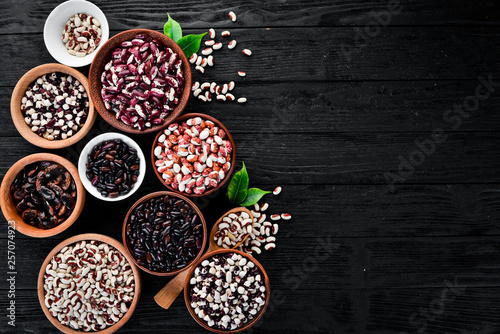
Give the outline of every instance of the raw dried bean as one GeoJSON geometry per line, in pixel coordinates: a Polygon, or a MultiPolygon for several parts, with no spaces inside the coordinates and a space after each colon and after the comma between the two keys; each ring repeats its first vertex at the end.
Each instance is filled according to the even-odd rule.
{"type": "Polygon", "coordinates": [[[45,304],[52,316],[58,319],[62,325],[70,327],[76,330],[89,331],[99,331],[113,325],[121,319],[131,306],[135,293],[135,278],[129,263],[123,255],[113,247],[107,244],[92,240],[84,240],[65,247],[54,257],[47,267],[44,278],[45,304]],[[127,279],[123,279],[126,275],[127,279]]]}
{"type": "MultiPolygon", "coordinates": [[[[157,142],[154,151],[156,169],[161,174],[165,183],[182,192],[200,194],[219,185],[225,177],[230,168],[233,148],[230,141],[226,139],[226,132],[209,121],[196,116],[181,123],[172,123],[163,133],[165,140],[157,142]],[[180,159],[186,159],[186,163],[179,165],[180,159]],[[191,178],[183,178],[188,174],[191,178]],[[174,130],[176,135],[171,134],[174,130]],[[210,131],[214,132],[212,137],[210,131]],[[183,139],[177,141],[179,137],[183,139]],[[214,141],[214,137],[219,138],[214,141]]],[[[211,94],[203,95],[201,89],[211,87],[209,82],[202,84],[193,94],[203,101],[211,98],[211,94]]]]}
{"type": "Polygon", "coordinates": [[[88,156],[86,166],[86,176],[93,186],[97,188],[101,195],[105,197],[115,198],[119,196],[125,195],[133,189],[139,175],[141,162],[136,150],[124,142],[119,138],[114,140],[107,140],[95,145],[88,156]]]}
{"type": "MultiPolygon", "coordinates": [[[[130,41],[124,41],[112,54],[111,58],[105,66],[101,79],[103,87],[101,94],[107,110],[114,113],[116,117],[126,124],[142,131],[154,125],[161,125],[179,103],[184,87],[183,62],[179,55],[145,34],[138,34],[130,41]]],[[[195,56],[189,58],[191,62],[201,63],[201,57],[195,56]]]]}
{"type": "Polygon", "coordinates": [[[262,273],[255,263],[239,254],[229,252],[216,255],[204,261],[194,270],[194,275],[189,281],[189,288],[190,304],[197,316],[207,323],[210,327],[220,330],[235,330],[244,326],[248,322],[257,317],[265,305],[267,291],[262,273]]]}
{"type": "Polygon", "coordinates": [[[24,222],[41,229],[48,229],[56,227],[67,219],[73,213],[77,198],[77,192],[76,185],[73,178],[67,170],[59,164],[47,161],[35,163],[25,166],[23,170],[19,172],[9,188],[17,210],[24,222]]]}
{"type": "Polygon", "coordinates": [[[63,73],[54,72],[52,73],[43,75],[31,83],[28,87],[23,98],[21,100],[21,111],[25,117],[26,124],[30,126],[31,130],[47,140],[63,140],[75,135],[86,122],[89,109],[89,99],[83,85],[78,80],[71,76],[63,73]]]}
{"type": "Polygon", "coordinates": [[[83,57],[95,51],[100,43],[102,31],[99,27],[100,23],[98,20],[84,13],[78,13],[69,18],[62,33],[62,40],[69,54],[79,57],[83,57]]]}
{"type": "Polygon", "coordinates": [[[132,212],[127,223],[126,229],[127,243],[132,254],[138,264],[152,271],[159,272],[168,272],[186,267],[202,250],[203,238],[205,232],[200,218],[192,207],[183,200],[167,195],[150,199],[138,205],[132,212]]]}

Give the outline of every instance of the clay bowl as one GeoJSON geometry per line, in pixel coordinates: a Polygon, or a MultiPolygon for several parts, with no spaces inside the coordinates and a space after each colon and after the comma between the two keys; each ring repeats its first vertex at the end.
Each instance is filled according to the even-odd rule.
{"type": "Polygon", "coordinates": [[[152,275],[159,276],[174,276],[186,270],[202,256],[207,240],[207,228],[205,220],[202,213],[196,205],[190,200],[186,197],[179,194],[173,192],[163,191],[159,191],[147,195],[143,197],[133,204],[129,210],[124,220],[122,231],[122,238],[124,245],[126,251],[129,256],[140,269],[152,275]],[[184,200],[190,205],[199,216],[203,226],[203,241],[202,246],[199,252],[195,258],[189,262],[187,266],[181,269],[174,270],[169,272],[158,272],[152,271],[138,264],[136,260],[130,247],[126,233],[126,227],[128,223],[130,215],[135,208],[140,204],[152,198],[165,196],[167,195],[184,200]]]}
{"type": "Polygon", "coordinates": [[[71,226],[79,216],[85,203],[86,193],[81,181],[76,167],[69,161],[57,155],[46,153],[38,153],[27,156],[16,162],[7,172],[2,182],[0,190],[0,205],[5,218],[17,231],[29,236],[41,238],[53,236],[62,232],[71,226]],[[24,222],[16,209],[10,190],[10,187],[17,175],[27,165],[43,161],[51,161],[60,164],[70,173],[74,180],[77,188],[77,198],[74,210],[70,216],[63,222],[59,225],[51,229],[40,229],[24,222]]]}
{"type": "Polygon", "coordinates": [[[78,331],[62,324],[50,314],[48,309],[45,304],[44,297],[44,279],[45,269],[54,256],[62,249],[67,246],[83,240],[94,240],[111,245],[123,254],[128,261],[133,271],[135,279],[135,291],[134,298],[129,309],[117,323],[103,330],[93,332],[91,333],[108,334],[113,333],[122,327],[129,319],[132,315],[137,305],[141,292],[141,283],[140,272],[134,264],[132,260],[126,252],[122,244],[121,244],[116,240],[105,235],[89,233],[90,234],[82,234],[74,236],[59,243],[48,255],[42,265],[39,272],[37,288],[38,292],[38,298],[43,311],[50,322],[63,333],[72,334],[80,334],[84,331],[78,331]]]}
{"type": "Polygon", "coordinates": [[[192,76],[190,65],[182,49],[171,39],[162,33],[153,30],[143,29],[131,29],[120,33],[109,39],[98,51],[91,65],[89,75],[89,81],[91,88],[90,95],[98,112],[109,124],[118,129],[127,132],[137,134],[152,133],[164,128],[181,114],[185,107],[191,94],[192,76]],[[107,62],[111,59],[112,52],[118,48],[123,41],[131,41],[137,33],[144,33],[157,40],[167,47],[169,47],[181,57],[183,61],[183,67],[185,86],[179,103],[165,120],[163,124],[153,126],[142,131],[125,124],[120,120],[116,119],[114,113],[107,110],[102,99],[101,92],[102,86],[101,79],[101,75],[107,62]]]}
{"type": "MultiPolygon", "coordinates": [[[[208,195],[218,190],[224,186],[229,180],[232,174],[235,167],[236,159],[236,150],[234,141],[232,136],[228,130],[220,121],[213,117],[205,114],[199,113],[190,113],[181,116],[174,121],[169,123],[166,127],[171,123],[179,123],[193,117],[200,117],[205,120],[209,120],[215,123],[218,127],[223,129],[226,133],[226,135],[230,142],[233,148],[230,170],[226,173],[224,179],[216,188],[212,188],[202,194],[193,194],[195,193],[188,194],[184,192],[180,194],[190,197],[200,197],[208,195]]],[[[154,154],[154,150],[157,145],[159,137],[163,133],[162,129],[156,136],[152,146],[151,153],[151,158],[154,169],[156,175],[163,185],[164,185],[171,191],[175,192],[180,193],[177,189],[175,189],[169,185],[165,184],[161,174],[158,171],[155,164],[156,158],[154,154]]]]}
{"type": "Polygon", "coordinates": [[[185,304],[191,315],[200,326],[207,330],[217,333],[225,334],[228,333],[236,333],[248,330],[260,320],[264,314],[266,309],[269,304],[270,296],[270,280],[263,266],[250,255],[247,254],[238,250],[230,249],[221,249],[206,254],[194,265],[190,268],[184,287],[184,292],[185,304]],[[264,279],[266,290],[266,302],[258,314],[250,321],[246,323],[243,327],[233,330],[221,330],[210,327],[207,323],[196,314],[190,304],[191,302],[189,294],[190,294],[190,279],[193,277],[194,271],[200,264],[203,261],[210,258],[215,255],[226,253],[236,253],[245,257],[248,261],[252,261],[260,270],[264,279]]]}
{"type": "Polygon", "coordinates": [[[48,149],[58,149],[70,146],[76,143],[86,136],[89,131],[93,126],[96,116],[90,94],[88,81],[86,77],[77,70],[68,66],[54,63],[37,66],[23,75],[14,88],[11,99],[11,116],[15,126],[18,131],[27,141],[36,146],[48,149]],[[72,76],[80,81],[84,87],[89,99],[89,111],[87,119],[83,127],[81,127],[75,135],[69,138],[62,140],[48,140],[31,131],[31,127],[26,124],[21,109],[21,101],[29,85],[39,77],[53,72],[61,72],[72,76]]]}

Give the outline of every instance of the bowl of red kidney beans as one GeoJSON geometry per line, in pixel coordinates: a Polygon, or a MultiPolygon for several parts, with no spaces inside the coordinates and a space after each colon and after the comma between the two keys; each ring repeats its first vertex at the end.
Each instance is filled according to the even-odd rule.
{"type": "Polygon", "coordinates": [[[191,93],[191,70],[187,59],[183,51],[173,40],[161,33],[152,30],[142,29],[131,29],[118,34],[109,39],[98,51],[92,63],[89,74],[90,94],[97,110],[104,119],[113,126],[123,131],[131,133],[146,133],[155,132],[163,128],[181,114],[186,105],[191,93]]]}

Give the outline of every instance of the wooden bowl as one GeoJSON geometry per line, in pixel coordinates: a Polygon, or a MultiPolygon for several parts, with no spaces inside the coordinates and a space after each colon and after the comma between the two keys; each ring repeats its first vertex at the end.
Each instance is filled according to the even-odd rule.
{"type": "Polygon", "coordinates": [[[122,237],[125,249],[127,253],[132,259],[139,268],[147,273],[157,276],[173,276],[177,274],[186,270],[202,256],[207,240],[207,228],[205,220],[202,213],[196,205],[190,200],[188,198],[177,193],[165,191],[159,191],[147,195],[143,197],[133,204],[129,210],[124,220],[122,231],[122,237]],[[152,271],[138,264],[136,260],[130,247],[126,233],[126,227],[130,216],[133,210],[140,204],[152,198],[165,196],[167,195],[181,199],[185,201],[190,205],[199,216],[203,226],[203,241],[202,246],[197,256],[186,265],[186,267],[168,272],[158,272],[152,271]]]}
{"type": "Polygon", "coordinates": [[[235,167],[236,159],[236,153],[235,144],[233,138],[228,130],[220,121],[213,117],[205,114],[199,113],[188,113],[190,114],[185,114],[180,117],[169,123],[166,127],[171,123],[179,123],[193,117],[201,117],[202,119],[209,120],[215,123],[218,127],[223,129],[226,133],[226,135],[231,144],[233,148],[231,160],[231,165],[230,169],[226,174],[224,179],[216,188],[212,188],[204,193],[202,194],[193,194],[195,193],[188,194],[184,192],[180,192],[169,185],[165,184],[161,174],[158,171],[155,164],[156,158],[154,154],[154,150],[157,145],[159,137],[163,132],[163,130],[158,132],[153,143],[151,151],[151,158],[153,167],[156,175],[163,185],[164,185],[170,190],[181,194],[190,197],[200,197],[208,195],[220,189],[223,185],[227,183],[231,176],[235,167]]]}
{"type": "Polygon", "coordinates": [[[128,261],[133,271],[135,279],[135,291],[134,298],[129,309],[117,323],[103,330],[92,332],[90,333],[108,334],[113,333],[122,327],[129,319],[132,315],[137,305],[141,292],[141,282],[140,273],[130,257],[126,252],[122,244],[121,244],[116,240],[107,236],[99,234],[88,233],[74,236],[59,243],[48,255],[42,265],[39,273],[37,286],[39,302],[45,315],[52,324],[63,333],[72,334],[80,334],[85,332],[75,330],[60,323],[57,318],[52,316],[45,304],[44,291],[44,279],[45,269],[54,256],[62,249],[67,246],[83,240],[93,240],[109,244],[122,253],[128,261]]]}
{"type": "Polygon", "coordinates": [[[185,304],[191,315],[195,320],[199,324],[205,329],[217,333],[225,334],[230,333],[238,333],[247,330],[257,323],[262,318],[269,303],[271,290],[269,278],[263,266],[249,254],[233,249],[220,249],[206,254],[194,265],[193,265],[188,273],[184,288],[184,292],[185,304]],[[252,261],[259,269],[264,278],[266,289],[266,295],[265,304],[256,316],[242,327],[234,330],[221,330],[210,327],[203,319],[199,318],[191,306],[190,293],[190,280],[193,276],[194,270],[199,266],[201,262],[215,255],[226,253],[236,253],[245,257],[248,261],[252,261]]]}
{"type": "Polygon", "coordinates": [[[185,107],[191,94],[192,76],[190,65],[187,58],[182,50],[173,40],[162,33],[153,30],[143,29],[131,29],[120,33],[109,39],[98,51],[91,65],[89,75],[89,80],[91,88],[90,95],[96,108],[99,113],[109,124],[118,129],[127,132],[137,134],[150,133],[155,132],[165,127],[181,114],[185,107]],[[118,48],[123,41],[129,41],[133,39],[137,33],[144,33],[157,40],[165,46],[170,48],[182,58],[183,62],[183,68],[185,85],[179,103],[165,120],[163,124],[153,126],[141,131],[125,124],[120,120],[116,119],[114,113],[107,110],[102,99],[101,92],[102,86],[101,79],[101,75],[106,64],[111,58],[112,52],[118,48]]]}
{"type": "Polygon", "coordinates": [[[88,81],[86,77],[77,70],[68,66],[54,63],[37,66],[23,75],[14,88],[11,99],[11,116],[15,126],[18,131],[27,141],[36,146],[48,149],[58,149],[70,146],[76,143],[85,137],[94,124],[96,116],[90,94],[88,81]],[[72,76],[80,81],[83,85],[88,96],[89,102],[89,108],[87,120],[74,136],[64,139],[51,141],[44,138],[33,132],[24,120],[24,116],[21,111],[21,101],[29,85],[39,77],[52,72],[61,72],[72,76]]]}
{"type": "Polygon", "coordinates": [[[0,206],[6,220],[19,232],[29,236],[41,238],[53,236],[62,232],[71,226],[79,216],[85,203],[86,193],[81,181],[76,167],[69,161],[57,155],[48,153],[36,153],[23,158],[15,163],[7,172],[2,182],[0,189],[0,206]],[[48,229],[40,229],[24,222],[16,209],[10,190],[10,186],[20,171],[27,165],[43,161],[51,161],[60,164],[70,173],[74,180],[77,188],[77,198],[74,210],[70,216],[63,222],[54,228],[48,229]]]}
{"type": "MultiPolygon", "coordinates": [[[[250,210],[244,207],[237,207],[228,211],[217,220],[215,224],[214,224],[210,234],[209,239],[210,246],[216,249],[226,249],[217,245],[214,239],[215,234],[219,231],[218,226],[222,221],[225,217],[232,213],[237,213],[246,212],[249,216],[252,221],[252,228],[254,225],[254,219],[253,215],[250,210]]],[[[233,249],[237,249],[240,245],[244,243],[246,239],[250,236],[250,234],[246,234],[246,236],[233,247],[231,248],[233,249]]]]}

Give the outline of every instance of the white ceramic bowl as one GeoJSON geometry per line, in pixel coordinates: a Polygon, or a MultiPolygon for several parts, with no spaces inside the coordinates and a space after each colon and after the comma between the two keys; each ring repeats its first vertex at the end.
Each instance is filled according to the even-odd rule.
{"type": "Polygon", "coordinates": [[[50,14],[45,22],[44,31],[44,41],[47,49],[54,59],[65,65],[73,67],[80,67],[88,65],[91,63],[100,47],[109,39],[109,26],[105,15],[97,6],[90,2],[83,0],[69,0],[57,6],[50,14]],[[85,13],[93,16],[100,21],[102,31],[101,42],[95,51],[84,57],[78,57],[70,55],[62,41],[62,31],[70,17],[78,13],[85,13]]]}
{"type": "Polygon", "coordinates": [[[146,162],[145,157],[139,145],[129,137],[119,133],[109,132],[110,133],[105,133],[98,136],[89,141],[80,154],[78,164],[78,172],[83,185],[90,194],[99,199],[106,201],[119,201],[129,197],[134,193],[135,193],[142,183],[146,173],[146,162]],[[114,198],[105,197],[101,195],[97,188],[93,186],[86,176],[86,166],[88,155],[96,144],[100,143],[107,140],[113,140],[116,139],[120,139],[128,145],[136,149],[140,160],[140,167],[137,181],[132,189],[128,194],[114,198]]]}

